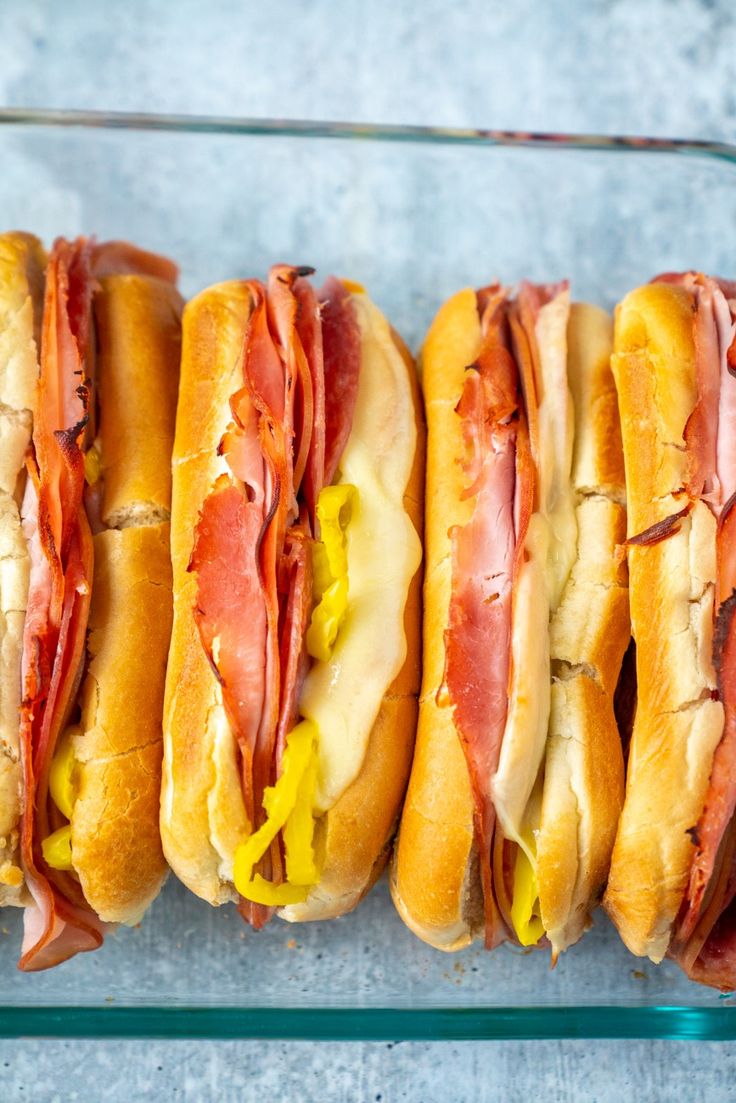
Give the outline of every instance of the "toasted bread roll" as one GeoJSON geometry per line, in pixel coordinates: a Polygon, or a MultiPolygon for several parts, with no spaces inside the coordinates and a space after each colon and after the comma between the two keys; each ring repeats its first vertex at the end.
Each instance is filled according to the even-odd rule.
{"type": "Polygon", "coordinates": [[[462,423],[454,412],[460,396],[466,367],[475,361],[482,341],[475,292],[467,288],[442,306],[428,333],[421,355],[421,375],[427,422],[423,673],[415,754],[400,827],[392,873],[392,895],[402,918],[419,937],[440,949],[456,950],[465,947],[482,927],[483,913],[474,847],[473,801],[466,761],[448,708],[439,708],[436,698],[444,674],[444,637],[451,592],[451,556],[450,527],[467,523],[472,513],[472,499],[463,500],[464,478],[458,459],[463,455],[462,423]]]}
{"type": "Polygon", "coordinates": [[[158,827],[162,749],[161,722],[166,661],[172,614],[168,523],[105,530],[95,537],[95,570],[88,639],[89,664],[81,699],[81,734],[74,739],[79,790],[71,822],[73,862],[87,901],[103,921],[136,924],[157,894],[166,874],[158,827]]]}
{"type": "Polygon", "coordinates": [[[232,884],[234,851],[239,841],[249,832],[234,742],[225,714],[221,689],[209,666],[193,616],[196,580],[187,573],[197,518],[207,492],[226,465],[217,448],[231,417],[229,400],[242,384],[242,340],[251,312],[251,298],[245,283],[233,281],[205,290],[188,303],[184,312],[180,390],[173,460],[171,548],[172,552],[174,611],[164,706],[164,761],[160,822],[164,853],[174,872],[193,892],[216,905],[236,898],[232,884]]]}
{"type": "Polygon", "coordinates": [[[171,489],[170,458],[173,444],[180,349],[181,299],[173,284],[147,276],[121,275],[104,277],[94,303],[100,353],[96,377],[100,412],[98,445],[102,491],[100,516],[105,528],[94,537],[94,572],[87,645],[88,664],[81,692],[80,734],[73,737],[78,791],[71,820],[72,859],[87,902],[105,922],[137,923],[163,883],[166,869],[158,827],[162,746],[163,693],[172,614],[169,524],[171,489]]]}
{"type": "Polygon", "coordinates": [[[630,635],[626,568],[615,555],[625,538],[626,523],[623,457],[611,363],[612,325],[608,314],[591,305],[573,304],[568,329],[568,379],[576,412],[572,480],[576,501],[577,557],[550,626],[550,652],[553,678],[540,829],[537,841],[537,876],[542,924],[555,956],[578,940],[588,925],[591,902],[597,902],[604,888],[623,797],[623,753],[613,708],[614,693],[630,635]]]}
{"type": "MultiPolygon", "coordinates": [[[[707,790],[714,751],[724,730],[723,705],[715,699],[716,675],[711,662],[716,568],[716,520],[704,501],[698,499],[672,535],[658,542],[629,547],[632,629],[637,648],[638,701],[628,765],[626,798],[615,843],[605,905],[630,951],[660,961],[665,954],[686,887],[693,854],[691,831],[698,822],[707,790]]],[[[629,293],[617,309],[614,369],[619,398],[628,490],[628,535],[632,538],[681,510],[689,470],[684,431],[697,399],[692,295],[683,287],[656,282],[629,293]]]]}
{"type": "Polygon", "coordinates": [[[18,857],[18,829],[21,806],[21,772],[19,742],[19,713],[21,694],[21,658],[29,573],[29,558],[21,527],[19,509],[25,482],[25,455],[30,443],[34,395],[38,373],[38,353],[43,293],[43,275],[46,259],[41,243],[29,234],[9,233],[0,236],[0,905],[24,903],[23,877],[18,857]]]}
{"type": "MultiPolygon", "coordinates": [[[[589,911],[604,883],[622,795],[623,779],[622,752],[613,712],[613,695],[628,636],[626,573],[614,558],[614,547],[625,538],[623,468],[610,363],[611,320],[597,308],[575,305],[569,320],[567,372],[574,402],[576,432],[572,464],[578,553],[550,625],[551,697],[540,820],[536,829],[539,914],[555,955],[578,938],[587,924],[589,911]]],[[[467,366],[477,362],[482,340],[476,293],[465,289],[446,303],[435,318],[422,351],[422,374],[428,429],[424,611],[424,668],[416,749],[392,871],[392,894],[402,918],[419,937],[441,950],[462,949],[483,931],[484,918],[479,859],[474,830],[474,802],[467,764],[450,709],[440,697],[445,668],[445,634],[452,590],[452,527],[467,525],[476,504],[459,461],[466,455],[462,420],[456,412],[467,366]]]]}
{"type": "Polygon", "coordinates": [[[171,497],[171,472],[169,460],[173,443],[178,389],[178,361],[180,356],[182,299],[175,287],[169,282],[137,274],[104,277],[94,303],[100,355],[98,374],[99,435],[102,442],[101,475],[103,480],[102,521],[109,528],[159,524],[169,520],[171,497]]]}
{"type": "MultiPolygon", "coordinates": [[[[161,830],[165,854],[175,872],[193,891],[214,905],[239,898],[234,885],[235,852],[252,831],[244,800],[239,748],[227,717],[221,687],[209,663],[194,620],[198,580],[189,570],[196,527],[204,501],[219,476],[227,472],[227,460],[217,452],[219,443],[232,418],[231,399],[243,386],[243,348],[253,304],[248,283],[234,280],[205,290],[188,304],[185,312],[180,399],[174,453],[172,536],[174,618],[166,688],[161,830]]],[[[414,733],[419,675],[419,582],[415,576],[404,610],[405,651],[399,669],[375,704],[375,716],[356,772],[350,772],[334,797],[331,778],[321,773],[322,806],[317,824],[320,877],[304,902],[280,908],[280,915],[292,921],[332,917],[352,908],[370,887],[382,869],[407,779],[414,733]]],[[[413,411],[411,432],[397,419],[397,464],[410,446],[403,506],[420,533],[423,457],[422,413],[411,360],[396,339],[392,342],[385,322],[359,289],[344,285],[355,298],[361,345],[361,374],[353,431],[364,448],[370,449],[372,432],[371,393],[364,389],[371,359],[389,357],[403,397],[397,409],[413,411]]]]}

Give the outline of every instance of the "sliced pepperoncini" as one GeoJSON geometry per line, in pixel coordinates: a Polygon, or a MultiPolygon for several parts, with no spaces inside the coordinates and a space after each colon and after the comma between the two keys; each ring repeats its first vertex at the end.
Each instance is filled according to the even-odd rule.
{"type": "Polygon", "coordinates": [[[237,847],[234,860],[234,885],[241,896],[256,903],[272,906],[281,906],[303,902],[307,898],[310,888],[318,879],[313,843],[314,821],[312,809],[317,777],[317,751],[318,729],[312,721],[303,720],[287,736],[282,765],[282,772],[275,785],[264,791],[263,806],[268,817],[258,830],[237,847]],[[278,833],[284,829],[287,881],[280,885],[274,885],[252,870],[265,854],[278,833]]]}
{"type": "MultiPolygon", "coordinates": [[[[511,908],[511,917],[515,933],[522,947],[536,945],[545,932],[539,912],[538,887],[535,867],[525,849],[519,846],[516,852],[513,880],[513,896],[511,908]]],[[[536,853],[533,838],[524,838],[531,854],[536,853]]]]}
{"type": "MultiPolygon", "coordinates": [[[[59,741],[51,763],[49,774],[49,791],[51,797],[58,810],[70,821],[77,796],[76,762],[72,738],[80,732],[76,726],[66,730],[59,741]]],[[[71,826],[67,824],[53,833],[41,842],[44,860],[51,868],[68,871],[73,869],[71,845],[71,826]]]]}
{"type": "Polygon", "coordinates": [[[66,871],[73,870],[71,842],[71,826],[67,824],[56,831],[42,841],[42,853],[47,865],[54,869],[66,871]]]}
{"type": "Polygon", "coordinates": [[[71,821],[73,808],[77,795],[76,764],[73,743],[73,737],[79,733],[79,728],[73,727],[66,730],[61,739],[52,760],[49,776],[49,788],[51,797],[57,807],[67,819],[71,821]]]}
{"type": "Polygon", "coordinates": [[[313,551],[313,589],[315,604],[306,636],[307,651],[314,658],[327,663],[331,657],[338,633],[346,615],[348,596],[348,570],[346,530],[359,495],[356,486],[346,483],[325,487],[319,494],[316,510],[320,528],[320,541],[315,543],[313,551]]]}
{"type": "Polygon", "coordinates": [[[283,829],[287,880],[290,884],[311,886],[319,880],[319,874],[314,846],[314,836],[315,822],[313,811],[317,780],[317,759],[315,742],[312,755],[299,786],[296,803],[283,829]]]}
{"type": "Polygon", "coordinates": [[[92,486],[99,480],[101,472],[101,463],[100,454],[96,446],[93,446],[84,453],[84,465],[85,479],[88,485],[92,486]]]}

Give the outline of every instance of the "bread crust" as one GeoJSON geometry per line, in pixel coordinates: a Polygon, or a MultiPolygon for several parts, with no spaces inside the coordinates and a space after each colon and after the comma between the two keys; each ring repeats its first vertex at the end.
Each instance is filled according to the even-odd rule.
{"type": "Polygon", "coordinates": [[[102,520],[108,527],[94,536],[94,569],[87,643],[87,665],[79,697],[81,733],[74,739],[78,793],[71,820],[73,862],[88,903],[105,922],[137,923],[162,886],[166,870],[158,827],[161,778],[163,694],[172,615],[171,570],[168,521],[171,498],[171,461],[178,376],[181,299],[173,285],[151,277],[116,275],[104,278],[93,302],[100,346],[96,379],[100,406],[99,443],[102,479],[102,520]]]}
{"type": "Polygon", "coordinates": [[[163,280],[135,275],[120,275],[103,278],[93,301],[99,343],[98,392],[100,413],[99,434],[103,443],[102,466],[103,483],[102,522],[112,529],[140,523],[158,524],[169,519],[171,495],[170,455],[174,434],[180,359],[182,298],[172,283],[163,280]]]}
{"type": "MultiPolygon", "coordinates": [[[[165,760],[161,807],[161,828],[165,854],[176,874],[192,891],[215,905],[238,898],[232,882],[234,850],[249,832],[237,762],[235,742],[225,717],[220,690],[206,659],[192,615],[197,583],[187,572],[194,531],[203,499],[224,467],[216,447],[230,419],[229,397],[242,386],[242,339],[252,307],[246,281],[235,281],[210,288],[191,301],[185,310],[180,399],[174,454],[174,487],[172,517],[172,547],[174,567],[174,617],[165,703],[165,760]]],[[[325,849],[321,883],[304,905],[280,910],[283,917],[293,921],[332,917],[355,906],[380,873],[405,787],[413,746],[419,673],[420,581],[416,576],[410,589],[404,617],[408,657],[385,696],[371,734],[361,773],[319,822],[325,849]]],[[[423,460],[423,422],[418,387],[413,381],[418,444],[403,503],[421,535],[423,460]]],[[[403,345],[398,344],[411,379],[415,368],[403,345]]]]}
{"type": "Polygon", "coordinates": [[[685,288],[670,284],[655,283],[646,285],[628,294],[616,309],[615,348],[612,365],[617,387],[627,484],[628,536],[640,533],[682,507],[673,494],[684,486],[688,459],[684,449],[684,427],[697,399],[693,329],[693,298],[685,288]]]}
{"type": "Polygon", "coordinates": [[[415,753],[392,867],[391,888],[395,905],[405,922],[420,938],[439,949],[454,950],[467,945],[482,928],[482,906],[474,850],[474,805],[466,762],[448,706],[439,705],[436,698],[444,673],[444,631],[447,625],[451,588],[451,526],[466,524],[472,514],[474,499],[460,500],[465,483],[459,460],[465,454],[460,420],[454,411],[462,391],[465,368],[476,360],[482,342],[475,292],[466,288],[442,305],[427,335],[421,355],[421,372],[428,432],[425,495],[425,560],[423,672],[415,753]]]}
{"type": "Polygon", "coordinates": [[[193,618],[197,581],[187,573],[195,529],[202,503],[224,466],[216,450],[231,417],[229,399],[242,385],[242,340],[253,305],[246,281],[230,281],[208,288],[189,302],[184,310],[180,388],[173,456],[172,514],[172,550],[174,613],[166,683],[164,711],[164,765],[161,800],[161,833],[165,855],[173,871],[192,891],[214,905],[237,899],[232,882],[232,855],[237,844],[249,831],[233,739],[225,715],[220,688],[212,673],[193,618]],[[223,809],[220,835],[212,833],[211,818],[217,808],[223,809]]]}
{"type": "Polygon", "coordinates": [[[17,495],[19,474],[23,467],[32,427],[32,412],[39,367],[40,334],[46,255],[40,241],[32,235],[18,232],[0,234],[0,490],[11,496],[17,495]]]}
{"type": "MultiPolygon", "coordinates": [[[[614,848],[605,905],[630,951],[659,961],[665,955],[687,881],[694,846],[688,831],[697,824],[707,789],[713,754],[723,730],[723,706],[710,696],[716,684],[712,655],[716,524],[706,504],[698,501],[675,534],[655,545],[629,547],[632,628],[637,647],[638,702],[629,758],[625,801],[614,848]]],[[[621,411],[629,508],[629,536],[682,508],[681,489],[685,481],[687,458],[684,448],[684,427],[697,399],[692,295],[681,287],[656,283],[631,292],[617,310],[614,367],[621,411]]]]}
{"type": "Polygon", "coordinates": [[[166,870],[158,828],[162,745],[161,724],[165,671],[172,615],[169,523],[102,531],[94,537],[95,566],[87,645],[89,662],[81,694],[81,733],[74,741],[79,789],[71,821],[73,860],[87,901],[103,921],[136,924],[161,888],[166,870]]]}
{"type": "Polygon", "coordinates": [[[23,905],[26,901],[18,850],[18,828],[21,806],[21,770],[19,740],[22,641],[29,579],[29,558],[20,523],[19,507],[25,482],[24,462],[32,431],[32,410],[38,370],[38,353],[46,256],[40,241],[27,233],[0,234],[0,905],[23,905]]]}
{"type": "Polygon", "coordinates": [[[604,888],[623,797],[624,776],[623,755],[613,707],[613,697],[630,635],[626,565],[615,551],[626,537],[624,466],[615,387],[610,365],[613,320],[603,311],[587,304],[573,304],[568,327],[568,378],[576,414],[572,477],[576,497],[577,555],[560,604],[550,624],[550,653],[553,678],[540,829],[537,841],[537,874],[541,916],[554,958],[581,937],[604,888]]]}

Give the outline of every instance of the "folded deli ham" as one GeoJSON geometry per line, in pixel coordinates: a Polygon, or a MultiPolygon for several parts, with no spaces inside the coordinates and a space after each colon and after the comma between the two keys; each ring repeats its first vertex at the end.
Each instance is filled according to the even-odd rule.
{"type": "Polygon", "coordinates": [[[523,557],[523,549],[534,493],[534,468],[530,460],[527,417],[523,401],[518,368],[511,349],[508,294],[499,288],[488,289],[479,296],[483,341],[476,363],[468,368],[457,410],[468,452],[463,464],[468,483],[465,494],[476,499],[471,521],[452,530],[453,584],[448,627],[445,632],[446,672],[440,694],[446,692],[453,709],[455,723],[467,760],[476,805],[475,828],[480,853],[490,859],[481,863],[487,946],[494,946],[503,935],[503,922],[498,915],[492,890],[490,861],[495,815],[490,783],[498,764],[507,717],[512,620],[512,585],[523,557]]]}
{"type": "Polygon", "coordinates": [[[442,949],[458,949],[482,933],[488,949],[509,938],[525,945],[548,943],[554,958],[582,935],[605,880],[623,786],[622,752],[612,701],[628,637],[626,573],[614,548],[624,537],[623,467],[610,366],[611,320],[598,308],[570,304],[567,284],[535,285],[523,281],[516,292],[499,285],[458,293],[439,311],[421,353],[428,429],[425,657],[416,754],[401,825],[392,881],[393,897],[406,923],[425,940],[442,949]]]}
{"type": "MultiPolygon", "coordinates": [[[[105,924],[85,893],[84,873],[70,861],[56,861],[44,848],[57,832],[66,832],[76,853],[77,845],[65,824],[74,820],[71,808],[60,809],[61,798],[52,796],[62,736],[69,723],[79,725],[77,694],[85,674],[96,549],[85,500],[98,531],[106,527],[99,518],[99,497],[104,481],[90,472],[89,455],[105,458],[103,433],[95,442],[98,424],[96,382],[99,337],[95,337],[93,299],[99,292],[104,299],[116,277],[136,279],[172,282],[177,269],[168,261],[120,243],[102,245],[83,239],[72,242],[57,240],[48,261],[33,435],[22,512],[24,534],[30,557],[30,582],[23,640],[21,734],[24,791],[21,824],[21,855],[26,884],[31,898],[25,912],[25,933],[20,967],[28,971],[46,968],[82,950],[94,949],[102,942],[105,924]],[[113,279],[104,292],[100,281],[113,279]]],[[[82,832],[77,846],[82,854],[82,832]]]]}
{"type": "MultiPolygon", "coordinates": [[[[242,784],[248,821],[257,829],[264,821],[263,793],[279,776],[286,735],[296,721],[296,702],[306,671],[305,632],[312,609],[311,542],[318,533],[316,506],[328,465],[333,476],[351,427],[361,365],[353,308],[342,286],[333,279],[318,298],[307,278],[313,270],[276,265],[270,272],[267,288],[253,280],[247,285],[254,305],[243,343],[243,388],[230,399],[233,418],[220,445],[228,466],[202,504],[189,569],[197,578],[196,620],[202,642],[221,686],[228,719],[240,748],[242,784]],[[327,364],[329,392],[324,384],[327,364]]],[[[260,873],[277,885],[283,880],[282,840],[277,836],[259,863],[260,873]]],[[[258,929],[272,912],[250,901],[242,901],[243,915],[258,929]]]]}

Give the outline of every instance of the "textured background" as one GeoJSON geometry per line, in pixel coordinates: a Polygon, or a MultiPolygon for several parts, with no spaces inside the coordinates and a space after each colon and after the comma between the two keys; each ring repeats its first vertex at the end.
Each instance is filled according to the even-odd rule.
{"type": "MultiPolygon", "coordinates": [[[[533,0],[410,4],[394,0],[323,2],[300,0],[265,3],[180,0],[169,4],[131,0],[117,5],[0,0],[0,103],[437,123],[535,129],[577,129],[736,138],[736,12],[730,0],[533,0]]],[[[417,1100],[595,1100],[606,1103],[626,1098],[644,1103],[735,1098],[736,1055],[732,1046],[678,1043],[596,1042],[313,1045],[304,1043],[122,1043],[0,1042],[0,1097],[4,1100],[260,1099],[417,1100]]]]}

